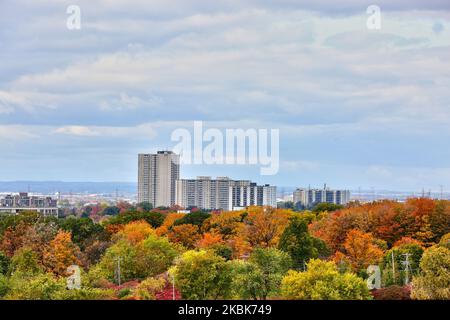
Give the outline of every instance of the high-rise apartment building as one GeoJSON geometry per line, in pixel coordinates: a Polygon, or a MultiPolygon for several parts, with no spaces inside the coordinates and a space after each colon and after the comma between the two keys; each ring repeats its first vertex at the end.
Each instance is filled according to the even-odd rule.
{"type": "Polygon", "coordinates": [[[179,178],[180,170],[180,156],[170,151],[159,151],[155,154],[138,154],[138,202],[150,202],[154,207],[158,207],[162,206],[167,207],[174,205],[176,196],[175,191],[176,182],[179,178]]]}
{"type": "Polygon", "coordinates": [[[294,206],[299,209],[306,208],[310,208],[319,203],[330,203],[342,205],[346,205],[350,200],[350,190],[331,190],[324,186],[324,189],[320,189],[300,188],[295,190],[293,194],[293,198],[294,206]]]}
{"type": "Polygon", "coordinates": [[[260,186],[247,180],[232,180],[227,177],[217,177],[215,180],[210,177],[199,177],[196,179],[186,179],[178,180],[176,184],[176,204],[184,208],[195,207],[206,209],[211,209],[234,210],[247,207],[252,205],[261,206],[269,206],[276,207],[276,187],[267,185],[260,186]]]}

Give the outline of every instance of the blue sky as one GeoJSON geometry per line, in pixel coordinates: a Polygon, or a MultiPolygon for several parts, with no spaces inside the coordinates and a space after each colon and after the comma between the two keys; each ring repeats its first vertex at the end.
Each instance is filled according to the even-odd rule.
{"type": "Polygon", "coordinates": [[[0,180],[129,181],[136,181],[137,153],[173,147],[169,134],[176,128],[192,128],[193,121],[202,120],[205,126],[217,128],[275,128],[280,130],[280,172],[274,176],[259,176],[259,166],[186,166],[182,168],[182,177],[201,175],[226,175],[285,186],[321,185],[326,182],[333,187],[411,190],[450,188],[450,4],[447,0],[425,1],[307,1],[281,0],[200,1],[186,0],[148,1],[102,0],[94,1],[19,1],[0,1],[0,180]],[[375,2],[382,10],[382,30],[368,30],[366,8],[375,2]],[[81,30],[68,30],[66,8],[73,4],[81,6],[81,30]]]}

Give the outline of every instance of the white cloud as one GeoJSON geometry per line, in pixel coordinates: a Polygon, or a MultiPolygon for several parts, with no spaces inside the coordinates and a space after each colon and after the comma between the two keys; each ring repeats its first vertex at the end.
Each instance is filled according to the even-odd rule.
{"type": "Polygon", "coordinates": [[[137,96],[132,96],[124,92],[120,93],[118,98],[108,99],[110,100],[104,100],[100,101],[100,109],[104,111],[115,111],[134,110],[145,107],[153,108],[161,106],[162,102],[162,98],[152,95],[146,95],[144,99],[137,96]]]}
{"type": "Polygon", "coordinates": [[[54,133],[61,134],[79,136],[87,136],[87,137],[91,136],[95,136],[99,135],[99,132],[93,130],[93,129],[83,126],[64,126],[66,127],[61,127],[54,130],[54,133]]]}
{"type": "MultiPolygon", "coordinates": [[[[402,162],[405,166],[446,168],[449,161],[441,142],[449,137],[450,65],[448,54],[450,46],[450,11],[422,11],[433,7],[448,8],[448,2],[436,1],[381,1],[383,23],[381,32],[369,32],[365,26],[366,16],[364,4],[357,0],[332,2],[278,1],[138,1],[131,2],[123,0],[79,1],[82,11],[82,30],[72,33],[65,28],[65,8],[56,0],[34,3],[20,0],[14,4],[6,4],[0,15],[9,25],[8,33],[0,33],[3,53],[0,69],[0,124],[22,125],[10,133],[26,139],[28,133],[43,140],[29,148],[46,146],[49,154],[65,148],[75,149],[77,158],[99,148],[114,155],[119,148],[125,154],[166,144],[172,127],[191,127],[193,120],[204,120],[209,127],[280,128],[284,168],[290,172],[302,171],[332,175],[343,164],[358,166],[361,177],[377,177],[388,182],[389,167],[402,162]],[[427,150],[416,157],[416,150],[427,150]],[[13,14],[20,10],[19,21],[13,14]]],[[[404,185],[428,178],[419,176],[411,181],[403,180],[404,185]]]]}

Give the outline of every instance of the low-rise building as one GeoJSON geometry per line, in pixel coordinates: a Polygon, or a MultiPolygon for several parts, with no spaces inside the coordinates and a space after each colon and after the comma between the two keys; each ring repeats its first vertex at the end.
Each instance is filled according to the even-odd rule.
{"type": "Polygon", "coordinates": [[[323,189],[299,188],[295,190],[293,194],[293,198],[294,206],[298,209],[307,209],[312,207],[320,203],[331,203],[341,205],[346,205],[350,200],[350,190],[331,190],[325,185],[323,189]]]}
{"type": "Polygon", "coordinates": [[[8,194],[0,198],[0,213],[4,213],[15,214],[25,211],[35,211],[40,213],[44,215],[54,216],[58,216],[58,211],[57,200],[47,196],[42,196],[30,195],[27,193],[24,192],[16,194],[8,194]]]}

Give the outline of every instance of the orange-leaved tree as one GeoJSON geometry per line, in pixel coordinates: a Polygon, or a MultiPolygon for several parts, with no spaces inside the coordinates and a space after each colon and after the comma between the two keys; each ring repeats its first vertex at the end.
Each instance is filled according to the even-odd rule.
{"type": "Polygon", "coordinates": [[[208,248],[212,247],[216,245],[223,244],[224,242],[221,235],[219,234],[212,233],[206,232],[208,233],[204,233],[201,239],[197,242],[196,246],[199,248],[208,248]]]}
{"type": "Polygon", "coordinates": [[[66,271],[69,266],[73,264],[79,264],[80,249],[77,245],[72,242],[71,237],[71,232],[59,231],[53,240],[51,240],[48,247],[45,251],[43,257],[44,266],[45,266],[47,270],[61,276],[66,275],[66,271]]]}
{"type": "Polygon", "coordinates": [[[177,220],[182,218],[186,215],[182,213],[171,212],[173,213],[168,213],[165,218],[162,225],[160,227],[156,228],[156,233],[158,236],[165,235],[167,234],[170,228],[177,220]]]}
{"type": "Polygon", "coordinates": [[[150,224],[143,220],[139,220],[137,221],[133,221],[125,225],[114,237],[116,239],[125,239],[134,244],[136,244],[146,239],[150,235],[155,233],[155,231],[150,224]]]}
{"type": "Polygon", "coordinates": [[[244,232],[246,240],[250,243],[251,246],[258,247],[273,247],[278,245],[279,239],[285,228],[289,222],[289,218],[292,213],[288,210],[279,210],[269,207],[250,207],[248,210],[248,214],[245,219],[244,222],[246,226],[244,232]]]}
{"type": "Polygon", "coordinates": [[[183,225],[173,226],[168,233],[168,237],[171,242],[178,243],[182,244],[185,248],[192,249],[196,246],[195,245],[200,238],[200,234],[198,232],[198,228],[196,225],[188,224],[181,224],[183,225]]]}
{"type": "Polygon", "coordinates": [[[380,247],[377,240],[369,233],[364,233],[358,230],[351,230],[348,234],[346,239],[344,243],[345,252],[344,253],[346,260],[350,263],[353,270],[359,272],[366,268],[370,265],[379,263],[383,255],[383,251],[380,247]]]}

